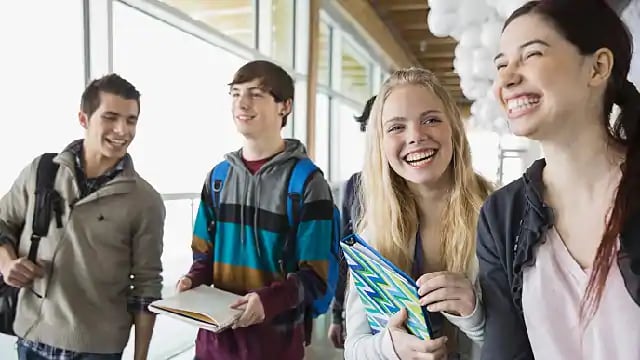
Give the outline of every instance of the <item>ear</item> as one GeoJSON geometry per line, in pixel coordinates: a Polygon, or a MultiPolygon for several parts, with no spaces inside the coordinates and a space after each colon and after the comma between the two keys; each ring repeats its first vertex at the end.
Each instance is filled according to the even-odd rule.
{"type": "Polygon", "coordinates": [[[592,56],[591,73],[589,85],[594,86],[600,86],[607,83],[611,75],[612,70],[614,63],[614,57],[612,52],[607,48],[601,48],[596,51],[592,56]]]}
{"type": "Polygon", "coordinates": [[[87,114],[83,113],[85,112],[80,111],[78,114],[78,117],[80,125],[84,128],[87,129],[89,124],[89,120],[87,114]]]}
{"type": "Polygon", "coordinates": [[[292,99],[288,99],[279,104],[279,113],[281,117],[287,116],[287,115],[291,113],[292,107],[292,99]]]}

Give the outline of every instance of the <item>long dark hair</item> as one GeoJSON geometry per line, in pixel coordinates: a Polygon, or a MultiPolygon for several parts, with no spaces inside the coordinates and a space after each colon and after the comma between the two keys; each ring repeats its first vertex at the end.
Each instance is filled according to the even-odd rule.
{"type": "Polygon", "coordinates": [[[515,19],[526,14],[538,14],[548,21],[570,42],[577,47],[582,55],[590,55],[602,48],[608,48],[613,54],[615,60],[603,100],[602,124],[607,130],[610,140],[626,148],[626,157],[621,167],[622,175],[615,197],[614,204],[594,260],[593,268],[580,309],[582,317],[594,314],[599,305],[610,268],[616,257],[617,239],[626,222],[634,213],[640,203],[640,143],[638,127],[640,123],[640,94],[635,87],[627,78],[630,68],[632,53],[632,38],[630,32],[622,21],[604,0],[543,0],[528,2],[517,10],[506,20],[503,30],[515,19]],[[614,121],[609,121],[614,103],[618,105],[621,111],[614,121]]]}

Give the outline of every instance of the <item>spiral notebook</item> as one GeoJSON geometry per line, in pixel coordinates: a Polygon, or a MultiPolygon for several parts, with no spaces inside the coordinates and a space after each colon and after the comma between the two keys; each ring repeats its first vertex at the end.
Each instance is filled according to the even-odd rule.
{"type": "Polygon", "coordinates": [[[419,302],[418,287],[413,279],[389,261],[380,255],[378,251],[368,245],[360,236],[353,234],[342,240],[340,244],[350,270],[351,277],[366,311],[369,324],[374,334],[385,329],[388,319],[403,308],[407,308],[408,318],[406,325],[408,331],[421,339],[431,339],[433,335],[426,307],[421,306],[419,302]]]}

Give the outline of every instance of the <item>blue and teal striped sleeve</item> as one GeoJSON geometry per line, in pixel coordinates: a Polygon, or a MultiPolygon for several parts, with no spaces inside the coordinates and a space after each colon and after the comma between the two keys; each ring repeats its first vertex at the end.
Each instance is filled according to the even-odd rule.
{"type": "Polygon", "coordinates": [[[296,241],[296,258],[299,262],[298,271],[289,275],[285,281],[274,283],[270,286],[257,291],[261,299],[266,319],[270,320],[276,315],[284,312],[303,303],[309,304],[325,294],[327,286],[328,268],[332,236],[333,200],[329,185],[321,173],[316,172],[305,187],[304,201],[301,209],[296,241]]]}
{"type": "Polygon", "coordinates": [[[205,201],[202,200],[209,194],[205,186],[202,191],[202,198],[200,202],[195,220],[191,246],[193,257],[193,262],[190,270],[187,275],[191,278],[194,287],[204,284],[211,285],[213,281],[213,259],[212,254],[213,244],[213,240],[208,230],[209,225],[212,219],[212,209],[209,209],[205,201]]]}

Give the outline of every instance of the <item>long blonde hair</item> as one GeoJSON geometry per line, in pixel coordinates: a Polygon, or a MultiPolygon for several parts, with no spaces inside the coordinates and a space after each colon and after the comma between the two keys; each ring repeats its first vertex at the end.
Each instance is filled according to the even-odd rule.
{"type": "Polygon", "coordinates": [[[358,231],[373,235],[372,242],[381,254],[405,271],[410,271],[414,258],[414,249],[409,245],[418,228],[418,207],[405,179],[401,177],[392,170],[382,148],[383,132],[381,115],[385,101],[395,88],[402,85],[415,85],[420,86],[434,93],[443,103],[446,115],[452,130],[453,155],[450,165],[453,181],[450,187],[450,195],[443,214],[441,237],[441,254],[446,271],[465,273],[472,276],[475,271],[475,245],[476,225],[481,205],[493,187],[472,169],[470,148],[458,108],[452,98],[432,72],[418,67],[395,71],[383,84],[373,106],[366,133],[366,152],[359,196],[362,204],[363,215],[357,227],[358,231]]]}

